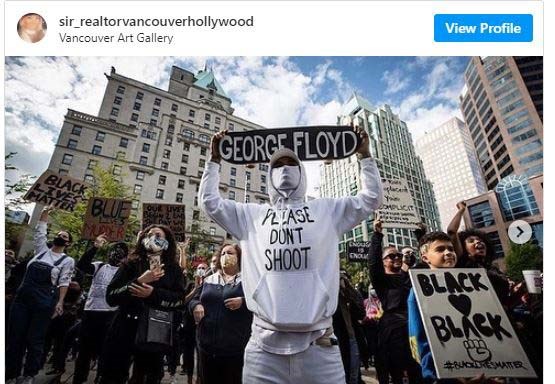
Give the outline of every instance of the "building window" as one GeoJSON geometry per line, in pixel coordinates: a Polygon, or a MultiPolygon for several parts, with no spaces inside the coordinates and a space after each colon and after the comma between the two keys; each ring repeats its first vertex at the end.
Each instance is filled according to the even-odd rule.
{"type": "Polygon", "coordinates": [[[166,181],[167,177],[163,175],[160,175],[159,178],[159,185],[165,185],[166,183],[166,181]]]}
{"type": "Polygon", "coordinates": [[[205,113],[205,119],[206,121],[210,121],[211,119],[211,115],[209,113],[205,113]]]}
{"type": "Polygon", "coordinates": [[[88,174],[84,176],[84,181],[88,183],[93,184],[95,180],[93,176],[88,174]]]}
{"type": "Polygon", "coordinates": [[[210,227],[209,232],[211,236],[215,236],[216,234],[216,228],[214,227],[210,227]]]}
{"type": "Polygon", "coordinates": [[[183,194],[181,193],[177,193],[176,196],[176,202],[178,203],[182,203],[183,201],[183,194]]]}
{"type": "Polygon", "coordinates": [[[206,161],[204,159],[200,159],[199,162],[199,166],[200,168],[204,168],[205,166],[206,161]]]}
{"type": "Polygon", "coordinates": [[[168,126],[168,134],[174,134],[175,132],[175,125],[170,123],[168,126]]]}
{"type": "Polygon", "coordinates": [[[195,116],[195,111],[193,110],[189,110],[188,116],[194,118],[195,116]]]}
{"type": "Polygon", "coordinates": [[[58,172],[58,174],[63,176],[68,175],[68,171],[69,170],[60,168],[58,172]]]}
{"type": "Polygon", "coordinates": [[[134,192],[132,193],[137,194],[141,194],[142,192],[142,185],[136,184],[135,184],[134,188],[134,192]]]}
{"type": "Polygon", "coordinates": [[[113,107],[111,111],[110,115],[113,116],[117,117],[119,113],[119,108],[113,107]]]}
{"type": "Polygon", "coordinates": [[[486,235],[489,241],[493,247],[493,259],[496,259],[504,256],[504,254],[502,244],[499,235],[497,231],[492,232],[486,234],[486,235]]]}
{"type": "Polygon", "coordinates": [[[235,200],[235,191],[229,191],[229,195],[228,196],[230,200],[235,200]]]}
{"type": "Polygon", "coordinates": [[[194,132],[193,132],[190,130],[183,130],[182,133],[185,139],[190,140],[194,139],[194,132]]]}
{"type": "Polygon", "coordinates": [[[247,195],[245,195],[245,203],[249,203],[250,201],[250,197],[247,193],[247,195]]]}
{"type": "Polygon", "coordinates": [[[185,151],[189,151],[190,149],[190,144],[188,143],[184,143],[183,146],[183,150],[185,151]]]}
{"type": "Polygon", "coordinates": [[[137,100],[143,100],[144,94],[143,92],[137,92],[136,97],[137,100]]]}
{"type": "Polygon", "coordinates": [[[73,156],[74,155],[68,154],[64,154],[62,161],[62,164],[69,165],[71,165],[72,164],[73,156]]]}
{"type": "Polygon", "coordinates": [[[117,89],[116,93],[120,94],[124,94],[125,90],[125,87],[121,85],[119,85],[117,89]]]}
{"type": "Polygon", "coordinates": [[[195,196],[194,199],[194,206],[198,206],[198,196],[195,196]]]}
{"type": "Polygon", "coordinates": [[[198,210],[194,210],[193,212],[192,219],[195,220],[200,220],[200,211],[198,210]]]}
{"type": "Polygon", "coordinates": [[[177,188],[180,189],[184,189],[185,185],[185,181],[184,179],[180,179],[178,180],[178,184],[177,188]]]}
{"type": "Polygon", "coordinates": [[[187,168],[185,167],[180,167],[180,174],[182,175],[186,175],[187,173],[187,168]]]}
{"type": "Polygon", "coordinates": [[[71,133],[75,135],[80,136],[82,129],[82,127],[78,125],[74,125],[72,129],[72,131],[71,133]]]}
{"type": "Polygon", "coordinates": [[[137,102],[135,102],[134,105],[133,110],[140,111],[141,109],[141,103],[137,102]]]}
{"type": "Polygon", "coordinates": [[[131,117],[131,121],[137,122],[139,117],[140,116],[136,113],[132,113],[131,117]]]}
{"type": "Polygon", "coordinates": [[[119,146],[125,148],[129,147],[128,146],[128,142],[130,141],[126,138],[120,138],[120,141],[119,146]]]}
{"type": "Polygon", "coordinates": [[[172,146],[173,142],[173,140],[172,136],[167,136],[165,141],[165,145],[168,146],[172,146]]]}
{"type": "Polygon", "coordinates": [[[210,124],[208,123],[204,123],[203,126],[205,129],[210,129],[210,124]]]}
{"type": "Polygon", "coordinates": [[[268,172],[268,165],[264,164],[259,164],[259,170],[261,171],[268,172]]]}
{"type": "Polygon", "coordinates": [[[231,167],[230,170],[230,175],[232,176],[236,176],[236,169],[235,167],[231,167]]]}
{"type": "Polygon", "coordinates": [[[496,191],[503,215],[506,221],[513,221],[525,217],[527,217],[539,214],[539,209],[532,190],[527,180],[519,180],[519,183],[514,183],[514,186],[502,188],[498,188],[496,191]]]}
{"type": "Polygon", "coordinates": [[[157,189],[156,194],[156,198],[159,199],[163,199],[164,197],[164,190],[160,189],[157,189]]]}
{"type": "Polygon", "coordinates": [[[261,192],[263,193],[267,193],[266,190],[266,186],[262,185],[261,188],[261,192]]]}
{"type": "Polygon", "coordinates": [[[98,145],[94,145],[92,149],[92,154],[96,155],[100,155],[102,150],[102,147],[98,145]]]}
{"type": "Polygon", "coordinates": [[[157,136],[157,134],[156,132],[144,129],[141,132],[141,137],[143,137],[149,139],[156,140],[157,136]]]}
{"type": "Polygon", "coordinates": [[[104,142],[105,136],[105,134],[106,133],[98,131],[96,137],[96,141],[104,142]]]}
{"type": "Polygon", "coordinates": [[[228,129],[231,131],[235,130],[234,129],[234,124],[230,122],[228,125],[228,129]]]}
{"type": "Polygon", "coordinates": [[[163,158],[168,159],[169,159],[171,155],[171,151],[169,150],[164,150],[163,153],[163,158]]]}
{"type": "Polygon", "coordinates": [[[235,187],[236,185],[236,180],[234,179],[230,179],[230,186],[235,187]]]}
{"type": "Polygon", "coordinates": [[[245,174],[246,176],[246,180],[250,180],[251,178],[251,173],[248,171],[247,170],[245,174]]]}
{"type": "Polygon", "coordinates": [[[496,224],[494,219],[492,210],[490,205],[488,201],[484,201],[484,202],[473,205],[468,208],[471,219],[474,225],[474,227],[479,228],[487,227],[496,224]]]}
{"type": "Polygon", "coordinates": [[[188,163],[189,155],[185,154],[182,154],[182,162],[184,163],[188,163]]]}
{"type": "Polygon", "coordinates": [[[71,139],[69,139],[67,147],[71,149],[76,149],[77,147],[77,142],[78,144],[77,140],[71,139]]]}
{"type": "Polygon", "coordinates": [[[155,106],[160,106],[161,104],[161,99],[159,98],[155,98],[154,103],[155,106]]]}
{"type": "Polygon", "coordinates": [[[144,180],[145,174],[145,172],[141,171],[137,171],[136,178],[138,180],[144,180]]]}
{"type": "Polygon", "coordinates": [[[146,143],[143,143],[142,152],[149,153],[150,149],[150,144],[146,143]]]}
{"type": "Polygon", "coordinates": [[[148,158],[145,156],[140,156],[139,163],[141,165],[147,165],[148,158]]]}
{"type": "Polygon", "coordinates": [[[206,148],[201,148],[200,152],[201,156],[206,156],[207,150],[206,152],[206,148]]]}
{"type": "Polygon", "coordinates": [[[158,117],[159,115],[159,109],[153,108],[152,113],[152,115],[158,117]]]}
{"type": "Polygon", "coordinates": [[[157,119],[150,119],[150,125],[155,126],[157,126],[157,119]]]}
{"type": "Polygon", "coordinates": [[[98,162],[97,160],[91,160],[93,159],[89,160],[88,166],[87,169],[93,169],[97,166],[98,162]]]}
{"type": "Polygon", "coordinates": [[[266,183],[266,175],[261,175],[261,181],[262,183],[266,183]]]}
{"type": "Polygon", "coordinates": [[[250,183],[246,183],[246,190],[250,191],[251,189],[251,184],[250,183]]]}
{"type": "Polygon", "coordinates": [[[114,104],[119,105],[121,105],[122,99],[121,97],[117,96],[114,99],[114,104]]]}
{"type": "Polygon", "coordinates": [[[114,165],[113,168],[112,173],[115,175],[121,175],[122,169],[123,168],[119,165],[114,165]]]}
{"type": "Polygon", "coordinates": [[[168,170],[169,166],[169,163],[167,162],[162,162],[161,165],[161,169],[166,170],[168,170]]]}
{"type": "Polygon", "coordinates": [[[171,109],[171,111],[176,112],[178,111],[178,105],[176,104],[172,104],[171,109]]]}
{"type": "Polygon", "coordinates": [[[203,175],[203,172],[204,171],[200,170],[197,172],[197,175],[200,179],[203,175]]]}
{"type": "Polygon", "coordinates": [[[219,117],[215,117],[215,124],[218,124],[218,126],[221,122],[221,118],[219,117]]]}

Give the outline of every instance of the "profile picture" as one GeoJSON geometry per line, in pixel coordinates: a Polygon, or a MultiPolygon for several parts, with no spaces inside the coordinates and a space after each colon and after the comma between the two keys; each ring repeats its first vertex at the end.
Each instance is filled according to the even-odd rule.
{"type": "Polygon", "coordinates": [[[21,39],[29,43],[34,43],[38,42],[43,39],[46,33],[47,29],[47,23],[41,15],[34,13],[29,13],[22,16],[19,20],[17,26],[17,30],[19,35],[21,39]]]}

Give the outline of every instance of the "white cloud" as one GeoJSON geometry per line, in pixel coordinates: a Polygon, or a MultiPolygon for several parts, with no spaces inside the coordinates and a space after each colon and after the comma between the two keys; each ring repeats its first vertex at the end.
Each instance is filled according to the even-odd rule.
{"type": "Polygon", "coordinates": [[[399,92],[407,88],[410,82],[407,71],[401,71],[399,68],[394,70],[388,70],[384,71],[381,79],[386,85],[386,89],[384,93],[386,95],[394,94],[399,92]]]}

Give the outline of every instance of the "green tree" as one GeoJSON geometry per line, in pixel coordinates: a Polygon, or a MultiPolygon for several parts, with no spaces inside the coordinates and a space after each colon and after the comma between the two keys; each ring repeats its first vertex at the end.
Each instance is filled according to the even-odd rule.
{"type": "Polygon", "coordinates": [[[542,269],[543,259],[543,252],[540,247],[532,243],[529,242],[521,245],[513,243],[509,252],[505,257],[505,261],[507,269],[507,274],[512,280],[517,281],[523,280],[522,271],[525,270],[531,270],[542,269]]]}
{"type": "MultiPolygon", "coordinates": [[[[93,170],[94,181],[85,194],[86,199],[82,202],[76,205],[73,212],[60,210],[54,211],[51,215],[51,230],[54,232],[61,230],[69,231],[73,237],[73,246],[68,249],[68,253],[75,257],[80,257],[87,247],[92,243],[88,240],[82,240],[80,237],[89,197],[94,197],[115,198],[132,200],[133,196],[129,191],[129,187],[121,183],[118,179],[113,176],[113,166],[106,170],[96,166],[93,170]]],[[[132,211],[129,220],[129,224],[126,231],[125,241],[133,245],[139,230],[140,223],[136,213],[132,211]]]]}

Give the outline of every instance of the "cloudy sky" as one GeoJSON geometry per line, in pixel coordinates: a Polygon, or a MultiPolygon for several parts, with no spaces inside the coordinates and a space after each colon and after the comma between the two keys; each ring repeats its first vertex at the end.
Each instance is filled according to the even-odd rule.
{"type": "MultiPolygon", "coordinates": [[[[48,164],[67,108],[97,115],[107,81],[104,75],[113,65],[118,73],[167,90],[170,67],[176,65],[195,72],[208,64],[232,100],[236,115],[267,127],[326,124],[335,124],[342,105],[355,91],[377,106],[387,103],[406,123],[415,138],[454,116],[459,116],[458,97],[463,85],[462,75],[469,58],[462,57],[208,57],[144,57],[6,57],[5,77],[5,103],[6,107],[5,142],[6,152],[18,152],[13,161],[21,173],[40,175],[48,164]]],[[[319,184],[317,164],[310,164],[309,193],[316,195],[315,187],[319,184]]],[[[11,179],[18,177],[18,173],[10,172],[6,176],[11,179]]]]}

